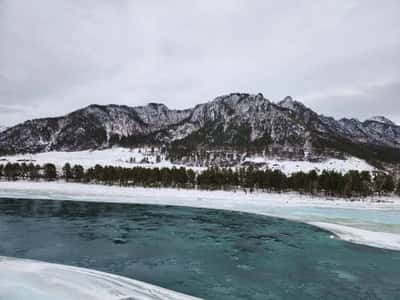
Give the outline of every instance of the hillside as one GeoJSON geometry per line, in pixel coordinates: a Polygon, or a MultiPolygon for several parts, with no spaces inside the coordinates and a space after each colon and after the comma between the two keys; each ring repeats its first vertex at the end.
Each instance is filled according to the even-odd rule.
{"type": "Polygon", "coordinates": [[[318,114],[303,104],[288,97],[277,103],[271,102],[261,94],[254,95],[241,93],[235,93],[219,97],[209,102],[184,110],[173,110],[162,104],[151,103],[146,106],[133,107],[114,105],[92,105],[60,117],[30,120],[0,132],[0,155],[23,153],[36,153],[52,151],[77,151],[106,149],[114,146],[129,147],[139,147],[145,145],[151,145],[159,147],[170,161],[177,163],[196,165],[219,165],[223,166],[236,165],[243,155],[260,155],[267,157],[294,160],[319,161],[329,158],[342,159],[349,156],[353,156],[366,160],[374,165],[400,163],[400,126],[384,117],[373,117],[365,121],[354,119],[336,119],[318,114]]]}

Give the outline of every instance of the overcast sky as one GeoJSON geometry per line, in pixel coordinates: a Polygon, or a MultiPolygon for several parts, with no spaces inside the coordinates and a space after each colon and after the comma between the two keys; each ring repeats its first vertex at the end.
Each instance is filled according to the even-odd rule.
{"type": "Polygon", "coordinates": [[[276,102],[289,94],[319,112],[337,117],[356,117],[363,119],[373,115],[385,115],[400,124],[400,0],[273,1],[261,0],[179,0],[0,0],[0,125],[11,125],[31,118],[60,115],[93,103],[139,105],[151,102],[161,102],[173,108],[186,108],[230,92],[263,93],[266,98],[276,102]]]}

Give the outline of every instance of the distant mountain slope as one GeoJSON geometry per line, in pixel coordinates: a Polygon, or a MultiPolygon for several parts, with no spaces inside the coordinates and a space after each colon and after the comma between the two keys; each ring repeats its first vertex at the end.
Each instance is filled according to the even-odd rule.
{"type": "Polygon", "coordinates": [[[56,150],[61,151],[72,151],[107,148],[116,145],[131,147],[146,144],[164,146],[171,159],[186,162],[191,162],[211,156],[224,156],[226,161],[243,152],[254,152],[266,155],[309,160],[330,157],[341,157],[348,154],[374,162],[400,162],[400,126],[383,117],[374,117],[363,122],[356,119],[344,119],[338,120],[318,114],[301,103],[288,97],[277,103],[271,102],[261,94],[253,95],[241,93],[235,93],[216,98],[212,101],[184,110],[172,110],[162,104],[152,103],[146,106],[134,107],[111,105],[92,105],[61,117],[31,120],[0,132],[0,154],[32,153],[56,150]]]}

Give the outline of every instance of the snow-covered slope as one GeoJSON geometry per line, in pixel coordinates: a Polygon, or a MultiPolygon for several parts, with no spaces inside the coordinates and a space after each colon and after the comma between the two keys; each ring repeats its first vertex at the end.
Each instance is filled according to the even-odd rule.
{"type": "Polygon", "coordinates": [[[47,152],[32,154],[22,154],[10,156],[4,156],[0,157],[0,163],[4,164],[8,162],[31,163],[42,165],[46,163],[52,163],[60,168],[67,162],[73,165],[75,164],[79,164],[86,168],[93,167],[97,164],[104,166],[111,166],[132,167],[136,166],[151,167],[171,167],[174,165],[165,159],[165,154],[160,153],[159,148],[142,147],[144,148],[127,149],[129,148],[111,148],[102,150],[69,152],[57,151],[47,152]]]}
{"type": "Polygon", "coordinates": [[[288,175],[297,172],[309,172],[313,170],[317,171],[318,174],[325,170],[328,171],[336,171],[341,173],[345,173],[352,170],[365,171],[371,172],[377,169],[363,160],[353,157],[349,157],[345,159],[338,159],[332,158],[321,161],[313,162],[305,160],[300,161],[292,160],[286,160],[270,159],[262,157],[253,156],[253,157],[246,158],[243,164],[246,162],[252,162],[258,164],[263,164],[270,169],[275,170],[279,170],[288,175]]]}
{"type": "MultiPolygon", "coordinates": [[[[184,167],[193,169],[196,171],[206,169],[204,167],[174,164],[166,158],[165,154],[161,153],[160,149],[155,147],[144,147],[131,149],[123,148],[113,148],[101,150],[89,151],[65,152],[48,152],[32,154],[25,154],[0,157],[0,164],[6,164],[7,162],[30,163],[39,164],[54,163],[60,170],[65,163],[75,164],[79,164],[86,168],[93,167],[97,164],[104,166],[110,165],[110,166],[133,167],[138,166],[150,168],[175,167],[184,167]]],[[[280,170],[288,175],[299,171],[308,172],[315,169],[319,174],[322,170],[335,171],[343,173],[351,170],[368,171],[373,171],[376,169],[364,161],[354,157],[349,157],[345,159],[329,159],[322,161],[312,162],[304,160],[281,160],[260,156],[251,156],[247,157],[243,156],[241,161],[231,167],[247,166],[250,164],[263,168],[267,167],[274,170],[280,170]]]]}
{"type": "Polygon", "coordinates": [[[387,118],[383,116],[375,116],[373,117],[372,117],[366,120],[367,121],[371,121],[380,123],[385,124],[392,126],[395,126],[396,124],[394,122],[387,118]]]}

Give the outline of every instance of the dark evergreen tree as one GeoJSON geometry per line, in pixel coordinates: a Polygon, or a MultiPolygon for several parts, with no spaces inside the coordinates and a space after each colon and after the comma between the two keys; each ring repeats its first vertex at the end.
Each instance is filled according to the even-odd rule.
{"type": "Polygon", "coordinates": [[[49,180],[53,180],[57,179],[57,171],[55,165],[50,163],[48,163],[44,165],[43,169],[43,173],[44,179],[49,180]]]}
{"type": "Polygon", "coordinates": [[[379,195],[383,193],[383,187],[385,183],[385,178],[384,174],[380,174],[380,173],[375,175],[373,181],[374,191],[379,194],[379,195]]]}
{"type": "Polygon", "coordinates": [[[29,176],[29,171],[28,166],[24,161],[20,166],[20,176],[24,179],[28,178],[29,176]]]}
{"type": "Polygon", "coordinates": [[[63,166],[62,170],[63,174],[63,178],[67,181],[71,180],[73,177],[72,169],[70,164],[68,163],[67,163],[63,166]]]}
{"type": "Polygon", "coordinates": [[[80,165],[74,165],[74,166],[71,171],[72,171],[72,177],[74,180],[79,182],[83,180],[84,178],[85,173],[84,172],[84,168],[80,165]]]}
{"type": "Polygon", "coordinates": [[[399,197],[400,195],[400,180],[398,180],[397,187],[395,192],[399,197]]]}
{"type": "Polygon", "coordinates": [[[187,172],[188,183],[190,187],[194,187],[196,183],[196,175],[194,171],[190,169],[188,169],[187,172]]]}
{"type": "Polygon", "coordinates": [[[18,178],[19,165],[16,162],[15,164],[11,163],[7,163],[4,168],[4,176],[9,180],[17,180],[18,178]]]}
{"type": "Polygon", "coordinates": [[[382,191],[385,193],[392,193],[395,189],[395,183],[393,177],[390,175],[384,175],[384,180],[382,188],[382,191]]]}

